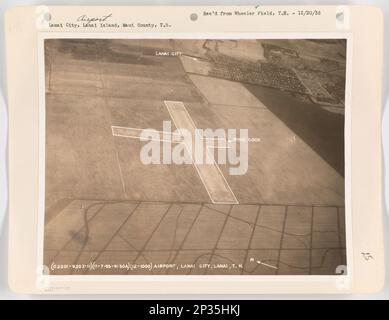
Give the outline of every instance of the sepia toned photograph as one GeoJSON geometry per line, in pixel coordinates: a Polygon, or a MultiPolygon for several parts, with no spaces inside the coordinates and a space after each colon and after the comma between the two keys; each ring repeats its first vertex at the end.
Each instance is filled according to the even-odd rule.
{"type": "Polygon", "coordinates": [[[50,275],[228,275],[232,276],[305,275],[338,275],[346,271],[345,162],[345,112],[347,39],[78,39],[48,39],[44,40],[45,82],[45,152],[43,262],[50,275]]]}

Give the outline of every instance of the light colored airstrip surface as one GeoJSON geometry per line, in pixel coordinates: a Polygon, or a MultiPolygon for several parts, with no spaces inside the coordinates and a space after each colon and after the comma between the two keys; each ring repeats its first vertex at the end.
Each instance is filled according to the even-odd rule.
{"type": "MultiPolygon", "coordinates": [[[[231,204],[239,203],[236,198],[217,164],[212,160],[212,163],[208,163],[200,164],[196,162],[195,150],[186,146],[186,150],[188,151],[192,150],[191,159],[192,164],[195,166],[203,184],[208,193],[212,203],[231,204]]],[[[142,133],[149,137],[148,140],[159,142],[165,142],[174,144],[181,143],[185,144],[185,142],[180,142],[182,135],[177,132],[170,132],[158,131],[151,129],[128,128],[124,127],[112,126],[112,136],[136,139],[141,139],[142,133]]],[[[203,140],[213,140],[213,143],[203,145],[202,150],[207,153],[209,159],[214,159],[213,154],[207,149],[224,148],[224,149],[229,148],[228,144],[231,143],[224,139],[208,138],[201,136],[198,137],[203,140]]],[[[164,104],[173,106],[176,103],[184,108],[183,102],[174,102],[170,101],[164,104]]],[[[173,108],[168,108],[170,113],[175,111],[175,116],[179,116],[179,112],[173,108]]],[[[191,133],[194,138],[196,127],[192,125],[191,129],[193,130],[191,133]]],[[[182,127],[178,127],[178,130],[183,129],[189,130],[188,128],[182,127]]],[[[185,116],[190,118],[190,114],[186,111],[185,116]]],[[[192,146],[196,143],[192,140],[192,146]]],[[[194,123],[191,118],[189,122],[194,123]]],[[[125,189],[125,185],[123,181],[124,190],[125,189]]],[[[206,157],[202,156],[203,160],[206,157]]]]}
{"type": "MultiPolygon", "coordinates": [[[[212,164],[203,163],[205,164],[199,164],[193,161],[197,171],[213,203],[219,203],[230,204],[238,202],[235,196],[218,166],[214,161],[212,164]]],[[[175,124],[178,129],[186,129],[191,133],[193,138],[196,136],[196,127],[185,106],[181,101],[164,101],[165,104],[175,124]]],[[[207,148],[205,152],[209,152],[207,148]]]]}
{"type": "Polygon", "coordinates": [[[175,143],[181,136],[180,134],[172,132],[169,132],[157,131],[153,129],[149,129],[131,128],[124,127],[112,126],[112,132],[113,136],[122,137],[132,138],[136,139],[140,139],[142,134],[149,136],[153,136],[158,134],[159,138],[151,138],[148,140],[165,141],[171,143],[175,143]],[[177,140],[173,139],[175,135],[177,140]]]}

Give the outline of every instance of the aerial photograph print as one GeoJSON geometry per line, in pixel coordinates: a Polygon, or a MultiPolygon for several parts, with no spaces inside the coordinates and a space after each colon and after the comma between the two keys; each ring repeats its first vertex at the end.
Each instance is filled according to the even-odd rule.
{"type": "Polygon", "coordinates": [[[346,267],[345,164],[345,114],[347,39],[135,39],[58,38],[44,40],[45,102],[44,204],[42,237],[43,262],[50,275],[63,276],[116,275],[185,276],[217,276],[336,275],[346,267]]]}

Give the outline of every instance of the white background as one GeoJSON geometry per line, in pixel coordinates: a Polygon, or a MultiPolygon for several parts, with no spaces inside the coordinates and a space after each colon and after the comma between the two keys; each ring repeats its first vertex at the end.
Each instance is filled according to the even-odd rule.
{"type": "Polygon", "coordinates": [[[68,298],[93,299],[179,299],[299,299],[389,299],[389,196],[389,169],[385,170],[389,165],[389,80],[389,1],[385,0],[357,1],[333,1],[329,0],[303,1],[290,0],[278,1],[263,0],[249,1],[230,0],[220,1],[160,1],[156,0],[132,1],[121,0],[117,1],[78,1],[72,0],[62,1],[58,0],[44,1],[1,0],[0,7],[0,123],[0,300],[5,299],[64,299],[68,298]],[[270,5],[298,5],[302,4],[319,5],[354,4],[373,5],[381,7],[385,16],[385,46],[383,74],[383,129],[382,127],[384,153],[385,205],[384,222],[386,258],[386,282],[384,290],[378,293],[369,295],[268,295],[236,295],[232,293],[228,295],[204,295],[200,297],[195,295],[172,295],[168,296],[154,295],[144,296],[146,295],[96,296],[87,295],[81,296],[38,296],[18,295],[13,293],[8,289],[7,280],[7,239],[8,235],[7,198],[7,121],[6,90],[4,36],[4,13],[10,6],[25,5],[257,5],[255,4],[270,5]]]}

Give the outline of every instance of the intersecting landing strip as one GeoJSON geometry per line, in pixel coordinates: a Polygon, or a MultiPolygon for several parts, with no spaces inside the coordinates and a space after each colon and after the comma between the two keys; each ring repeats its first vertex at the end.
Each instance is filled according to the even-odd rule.
{"type": "MultiPolygon", "coordinates": [[[[224,204],[236,204],[238,202],[228,183],[217,164],[213,161],[211,164],[205,163],[200,164],[193,160],[193,163],[209,195],[213,203],[224,204]]],[[[181,101],[164,101],[166,106],[175,125],[179,129],[186,129],[191,133],[193,138],[196,136],[196,127],[192,119],[181,101]]],[[[210,152],[209,151],[206,147],[206,152],[210,152]]]]}

